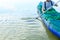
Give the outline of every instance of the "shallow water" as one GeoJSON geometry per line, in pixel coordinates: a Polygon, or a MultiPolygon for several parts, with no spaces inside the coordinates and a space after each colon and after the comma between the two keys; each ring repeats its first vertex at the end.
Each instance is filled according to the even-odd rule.
{"type": "Polygon", "coordinates": [[[43,23],[41,22],[41,20],[33,19],[33,18],[16,18],[16,17],[10,18],[10,19],[2,19],[0,20],[0,40],[58,40],[58,38],[54,36],[51,32],[47,30],[43,23]],[[15,18],[15,19],[14,19],[15,18]]]}

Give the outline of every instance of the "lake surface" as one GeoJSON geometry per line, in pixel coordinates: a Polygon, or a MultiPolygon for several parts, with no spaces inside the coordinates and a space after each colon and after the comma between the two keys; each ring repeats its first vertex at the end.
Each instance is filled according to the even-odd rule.
{"type": "Polygon", "coordinates": [[[42,23],[41,19],[38,20],[34,18],[21,18],[13,16],[9,17],[10,16],[6,17],[0,18],[0,40],[57,40],[59,39],[55,36],[48,30],[47,29],[43,23],[42,23]]]}

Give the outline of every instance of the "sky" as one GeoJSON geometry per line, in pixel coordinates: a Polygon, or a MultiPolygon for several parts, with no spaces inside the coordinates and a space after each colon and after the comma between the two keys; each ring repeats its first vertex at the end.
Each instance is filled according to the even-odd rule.
{"type": "MultiPolygon", "coordinates": [[[[14,15],[23,16],[38,16],[36,12],[37,12],[36,8],[39,2],[42,1],[42,0],[0,0],[0,14],[9,14],[10,16],[10,14],[14,15]]],[[[56,0],[52,0],[54,1],[56,0]]],[[[43,0],[44,1],[46,0],[43,0]]]]}
{"type": "Polygon", "coordinates": [[[31,13],[33,16],[36,11],[36,7],[38,3],[40,0],[36,1],[38,0],[0,0],[0,14],[7,14],[5,13],[10,14],[16,15],[14,14],[16,14],[20,16],[27,16],[25,15],[30,16],[31,16],[31,13]],[[35,7],[35,5],[36,5],[36,6],[35,7]]]}

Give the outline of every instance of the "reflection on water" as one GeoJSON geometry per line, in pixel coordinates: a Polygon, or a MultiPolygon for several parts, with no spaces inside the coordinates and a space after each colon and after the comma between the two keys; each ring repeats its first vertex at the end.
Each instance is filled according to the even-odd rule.
{"type": "Polygon", "coordinates": [[[52,34],[45,28],[44,27],[44,26],[41,22],[41,21],[31,18],[27,18],[19,19],[21,18],[17,18],[15,19],[10,19],[8,20],[6,19],[2,21],[1,19],[0,22],[0,40],[58,40],[59,39],[53,36],[48,36],[52,34]],[[52,38],[53,38],[54,39],[52,39],[52,38]]]}

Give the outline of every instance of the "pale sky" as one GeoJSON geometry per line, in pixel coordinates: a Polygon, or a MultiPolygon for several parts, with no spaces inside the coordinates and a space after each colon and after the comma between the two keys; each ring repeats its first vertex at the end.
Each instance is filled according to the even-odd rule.
{"type": "Polygon", "coordinates": [[[24,15],[30,16],[36,14],[36,8],[38,4],[40,1],[41,0],[0,0],[0,14],[10,13],[11,14],[17,14],[21,16],[21,15],[26,16],[24,15]]]}
{"type": "MultiPolygon", "coordinates": [[[[0,0],[0,8],[4,8],[4,9],[10,9],[10,10],[14,10],[15,11],[18,10],[18,7],[17,6],[20,6],[20,7],[26,7],[24,5],[28,6],[28,5],[36,4],[36,2],[38,2],[37,0],[0,0]]],[[[39,0],[39,1],[41,1],[39,0]]]]}
{"type": "Polygon", "coordinates": [[[8,9],[16,11],[17,9],[18,11],[18,7],[16,6],[22,7],[29,6],[30,4],[30,6],[38,4],[40,1],[41,0],[0,0],[0,8],[8,9]]]}
{"type": "MultiPolygon", "coordinates": [[[[0,8],[8,9],[16,11],[17,9],[18,11],[18,7],[17,6],[23,7],[21,6],[25,7],[25,4],[27,6],[31,5],[32,7],[32,3],[34,5],[36,5],[42,0],[0,0],[0,8]]],[[[43,0],[43,1],[44,1],[45,0],[43,0]]]]}
{"type": "MultiPolygon", "coordinates": [[[[31,15],[29,16],[33,15],[31,16],[36,15],[36,8],[38,4],[41,0],[0,0],[0,14],[4,13],[8,13],[12,14],[13,13],[17,13],[21,15],[22,13],[22,15],[25,14],[26,15],[27,13],[28,16],[31,15]]],[[[46,0],[42,0],[44,1],[46,0]]],[[[54,1],[55,1],[56,0],[54,0],[54,1]]]]}

